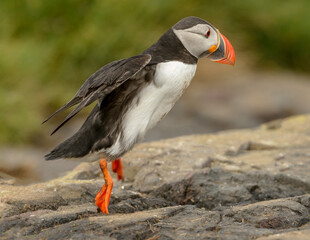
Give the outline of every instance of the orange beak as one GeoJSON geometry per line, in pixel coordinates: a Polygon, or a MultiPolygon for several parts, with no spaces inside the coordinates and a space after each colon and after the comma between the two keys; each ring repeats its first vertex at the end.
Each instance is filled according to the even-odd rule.
{"type": "Polygon", "coordinates": [[[213,61],[224,64],[233,65],[235,64],[235,53],[233,48],[231,44],[225,36],[223,35],[218,31],[219,40],[217,49],[207,57],[212,61],[213,61]]]}

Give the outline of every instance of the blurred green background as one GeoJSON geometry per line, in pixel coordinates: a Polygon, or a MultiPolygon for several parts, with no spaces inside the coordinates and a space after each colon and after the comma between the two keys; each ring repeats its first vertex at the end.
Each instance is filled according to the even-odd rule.
{"type": "Polygon", "coordinates": [[[190,1],[180,0],[104,0],[53,0],[49,1],[35,0],[0,0],[0,144],[39,144],[42,133],[41,121],[72,97],[83,82],[96,70],[110,61],[138,54],[158,39],[165,31],[182,18],[191,15],[198,16],[207,20],[217,27],[233,44],[238,55],[252,57],[255,68],[280,69],[310,73],[310,0],[249,0],[219,1],[195,0],[190,1]]]}

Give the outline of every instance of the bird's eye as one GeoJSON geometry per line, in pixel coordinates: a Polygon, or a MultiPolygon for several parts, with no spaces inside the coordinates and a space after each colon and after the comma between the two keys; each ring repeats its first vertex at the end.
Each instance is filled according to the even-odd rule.
{"type": "Polygon", "coordinates": [[[211,32],[210,31],[209,29],[208,32],[205,34],[206,38],[209,38],[211,32]]]}

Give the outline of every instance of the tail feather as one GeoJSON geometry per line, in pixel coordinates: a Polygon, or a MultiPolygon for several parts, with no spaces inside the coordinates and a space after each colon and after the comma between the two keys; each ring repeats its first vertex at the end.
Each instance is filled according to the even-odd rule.
{"type": "Polygon", "coordinates": [[[52,151],[44,156],[45,160],[53,160],[61,158],[61,155],[57,154],[58,153],[54,150],[52,150],[52,151]]]}
{"type": "Polygon", "coordinates": [[[54,160],[62,158],[79,158],[84,156],[88,154],[89,153],[91,148],[89,139],[82,137],[84,134],[80,134],[79,132],[74,135],[57,146],[49,153],[44,156],[45,160],[54,160]]]}
{"type": "MultiPolygon", "coordinates": [[[[89,154],[91,150],[94,143],[99,139],[103,139],[106,135],[104,131],[100,130],[99,132],[104,134],[104,136],[98,134],[98,128],[94,127],[89,123],[93,122],[93,118],[97,115],[100,106],[96,105],[84,123],[78,131],[72,136],[57,146],[49,153],[45,155],[45,160],[53,160],[63,158],[79,158],[89,154]]],[[[99,125],[102,127],[102,124],[99,125]]]]}
{"type": "Polygon", "coordinates": [[[50,152],[44,156],[45,160],[54,160],[62,158],[70,158],[73,156],[70,156],[70,152],[73,152],[71,151],[69,152],[68,150],[73,146],[69,146],[71,145],[67,140],[57,146],[50,152]]]}

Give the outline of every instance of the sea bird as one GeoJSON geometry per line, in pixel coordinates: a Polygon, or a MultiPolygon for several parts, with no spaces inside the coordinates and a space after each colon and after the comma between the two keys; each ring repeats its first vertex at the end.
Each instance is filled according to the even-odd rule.
{"type": "Polygon", "coordinates": [[[53,134],[85,107],[96,101],[97,103],[79,130],[72,136],[57,146],[45,156],[46,161],[63,158],[79,158],[86,157],[91,161],[98,160],[104,177],[105,183],[95,198],[95,202],[102,212],[108,214],[108,207],[113,186],[113,182],[107,167],[107,162],[112,162],[112,170],[116,172],[119,180],[123,178],[123,171],[121,157],[145,136],[146,132],[157,125],[160,120],[168,113],[189,85],[195,74],[198,60],[205,57],[219,63],[234,65],[235,61],[235,54],[232,46],[225,36],[220,33],[218,29],[203,19],[191,16],[183,19],[178,22],[163,34],[158,41],[140,54],[129,58],[114,61],[104,66],[90,76],[84,83],[72,99],[45,120],[44,123],[57,114],[77,104],[74,109],[52,133],[53,134]]]}

